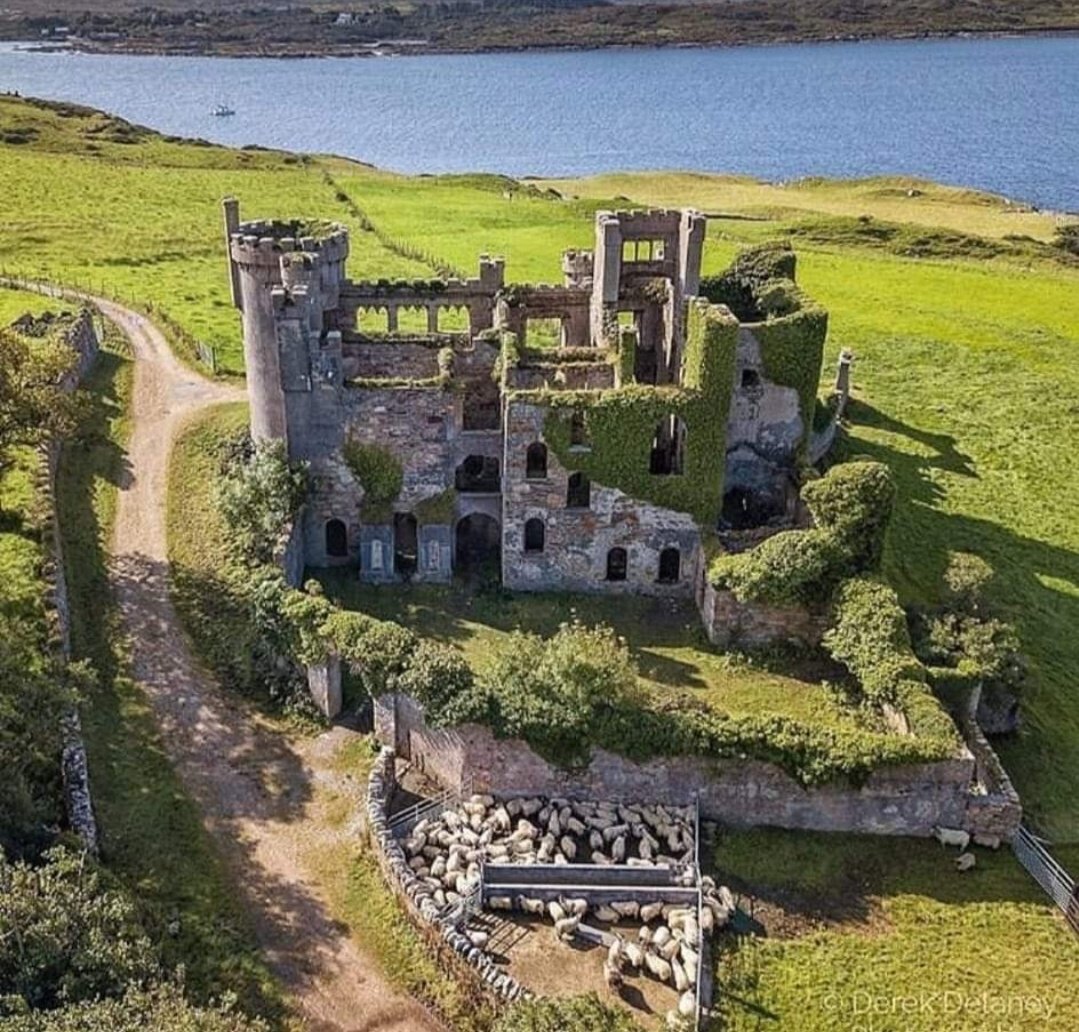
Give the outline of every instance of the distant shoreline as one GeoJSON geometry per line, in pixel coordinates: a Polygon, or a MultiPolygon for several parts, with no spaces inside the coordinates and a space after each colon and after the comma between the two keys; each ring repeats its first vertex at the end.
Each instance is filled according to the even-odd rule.
{"type": "Polygon", "coordinates": [[[21,39],[0,37],[0,45],[9,45],[25,52],[48,53],[71,53],[117,56],[206,57],[212,58],[263,59],[371,58],[449,55],[560,53],[604,51],[738,49],[753,47],[792,47],[833,44],[929,41],[1044,38],[1066,38],[1079,36],[1079,26],[980,30],[962,29],[939,31],[813,35],[767,39],[697,40],[588,41],[579,44],[535,42],[513,45],[479,43],[467,46],[435,41],[411,42],[404,46],[395,42],[335,44],[305,43],[275,47],[233,46],[212,42],[205,45],[186,43],[143,43],[137,40],[104,41],[78,37],[62,39],[21,39]]]}

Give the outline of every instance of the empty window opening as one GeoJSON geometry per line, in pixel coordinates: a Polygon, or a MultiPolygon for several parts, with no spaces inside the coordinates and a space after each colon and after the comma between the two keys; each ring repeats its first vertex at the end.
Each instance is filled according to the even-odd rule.
{"type": "Polygon", "coordinates": [[[437,309],[437,330],[441,333],[467,333],[470,328],[469,310],[463,306],[442,306],[437,309]]]}
{"type": "Polygon", "coordinates": [[[487,514],[473,513],[458,522],[455,533],[455,569],[463,575],[495,580],[500,579],[501,551],[501,529],[497,520],[487,514]]]}
{"type": "Polygon", "coordinates": [[[497,493],[501,490],[499,461],[496,457],[477,455],[469,455],[457,468],[455,474],[455,488],[459,493],[497,493]]]}
{"type": "Polygon", "coordinates": [[[563,321],[559,316],[550,318],[527,318],[524,327],[524,343],[530,348],[555,349],[563,346],[564,338],[564,330],[563,321]]]}
{"type": "Polygon", "coordinates": [[[664,257],[664,242],[660,239],[639,239],[624,241],[622,249],[622,262],[645,262],[662,261],[664,257]]]}
{"type": "Polygon", "coordinates": [[[671,415],[664,418],[656,427],[651,448],[650,471],[653,475],[681,475],[684,471],[684,458],[686,431],[685,425],[681,418],[675,415],[671,415]]]}
{"type": "Polygon", "coordinates": [[[397,573],[403,576],[409,576],[416,571],[418,563],[418,542],[417,519],[410,513],[397,513],[394,517],[394,568],[397,573]]]}
{"type": "Polygon", "coordinates": [[[356,328],[360,334],[383,334],[389,332],[390,328],[387,309],[375,308],[363,308],[358,310],[356,328]]]}
{"type": "Polygon", "coordinates": [[[526,479],[547,479],[548,454],[546,445],[541,442],[535,442],[528,447],[526,454],[526,479]]]}
{"type": "Polygon", "coordinates": [[[578,409],[573,411],[570,418],[570,443],[571,447],[588,447],[588,436],[585,415],[583,411],[578,409]]]}
{"type": "Polygon", "coordinates": [[[588,508],[590,504],[590,480],[583,472],[572,473],[568,480],[566,508],[588,508]]]}
{"type": "Polygon", "coordinates": [[[429,333],[429,321],[427,308],[422,306],[402,306],[397,309],[397,332],[402,334],[417,335],[423,335],[429,333]]]}
{"type": "Polygon", "coordinates": [[[741,377],[741,387],[751,389],[759,387],[761,382],[760,373],[756,370],[747,368],[742,370],[741,377]]]}
{"type": "Polygon", "coordinates": [[[727,529],[742,530],[763,526],[784,515],[785,509],[782,497],[771,493],[753,491],[742,487],[734,487],[724,492],[721,514],[721,524],[727,529]]]}
{"type": "Polygon", "coordinates": [[[545,545],[545,524],[540,518],[530,518],[525,522],[524,531],[524,551],[530,553],[543,552],[545,545]]]}
{"type": "Polygon", "coordinates": [[[637,383],[644,384],[656,384],[658,380],[658,357],[654,340],[644,340],[638,337],[635,347],[634,366],[634,377],[637,383]]]}
{"type": "Polygon", "coordinates": [[[611,581],[625,581],[627,576],[628,558],[626,548],[616,547],[609,550],[606,562],[606,580],[611,581]]]}
{"type": "Polygon", "coordinates": [[[619,326],[623,328],[634,328],[639,326],[639,312],[631,310],[617,312],[619,326]]]}
{"type": "Polygon", "coordinates": [[[670,584],[677,583],[680,578],[680,552],[678,548],[670,547],[662,550],[659,557],[658,583],[670,584]]]}
{"type": "Polygon", "coordinates": [[[462,427],[464,431],[499,430],[501,423],[501,403],[498,386],[488,377],[472,380],[466,382],[462,408],[462,427]]]}
{"type": "Polygon", "coordinates": [[[327,557],[336,558],[344,558],[348,556],[348,541],[346,525],[340,520],[335,518],[325,522],[325,549],[327,557]]]}

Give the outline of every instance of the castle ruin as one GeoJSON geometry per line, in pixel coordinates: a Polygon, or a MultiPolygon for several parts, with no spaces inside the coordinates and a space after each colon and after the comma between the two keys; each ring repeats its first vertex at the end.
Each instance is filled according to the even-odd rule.
{"type": "Polygon", "coordinates": [[[782,248],[734,265],[723,277],[701,280],[706,218],[695,210],[597,212],[594,250],[564,252],[561,285],[507,283],[502,259],[481,256],[475,279],[352,282],[346,275],[349,233],[336,223],[241,222],[236,200],[224,204],[233,300],[241,312],[253,439],[283,439],[291,458],[309,463],[312,487],[302,518],[302,559],[308,566],[352,566],[364,582],[447,582],[457,573],[488,569],[514,590],[605,591],[692,597],[702,590],[703,555],[717,531],[790,524],[797,517],[797,473],[809,453],[827,317],[794,287],[794,254],[782,248]],[[404,312],[422,313],[422,332],[399,330],[404,312]]]}

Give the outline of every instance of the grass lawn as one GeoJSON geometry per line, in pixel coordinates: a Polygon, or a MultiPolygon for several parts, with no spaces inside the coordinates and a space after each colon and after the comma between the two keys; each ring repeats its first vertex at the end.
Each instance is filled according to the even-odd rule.
{"type": "Polygon", "coordinates": [[[153,937],[160,942],[167,965],[185,965],[187,987],[200,1001],[234,992],[245,1009],[274,1018],[281,1013],[282,1001],[254,941],[235,894],[192,800],[187,796],[166,755],[148,701],[126,675],[116,613],[110,605],[105,561],[106,546],[114,517],[118,486],[125,474],[124,452],[133,366],[119,342],[113,340],[101,354],[86,385],[94,400],[81,441],[67,445],[63,454],[58,500],[72,613],[74,652],[93,661],[100,682],[84,702],[81,714],[105,864],[138,899],[153,937]]]}
{"type": "Polygon", "coordinates": [[[49,312],[60,314],[74,311],[74,307],[69,303],[30,292],[0,287],[0,328],[6,327],[26,313],[36,316],[49,312]]]}
{"type": "Polygon", "coordinates": [[[576,617],[587,623],[606,623],[629,642],[645,687],[658,697],[684,692],[728,714],[779,714],[812,723],[841,727],[863,726],[859,714],[843,706],[820,681],[822,671],[806,665],[801,678],[769,669],[770,665],[790,671],[791,661],[777,657],[773,662],[717,652],[706,640],[696,610],[688,603],[657,599],[475,591],[463,586],[416,585],[383,587],[360,584],[352,572],[316,571],[328,594],[345,607],[401,623],[422,635],[459,647],[475,671],[483,673],[499,652],[507,648],[510,632],[528,630],[545,635],[553,634],[561,623],[576,617]]]}
{"type": "Polygon", "coordinates": [[[717,942],[719,1028],[734,1030],[796,1029],[808,1032],[847,1032],[858,1027],[886,1032],[988,1032],[1079,1028],[1079,997],[1074,990],[1079,941],[1009,851],[977,851],[978,867],[963,876],[951,869],[955,854],[933,841],[755,830],[721,833],[712,858],[715,876],[739,892],[744,916],[737,923],[739,934],[725,934],[717,942]]]}

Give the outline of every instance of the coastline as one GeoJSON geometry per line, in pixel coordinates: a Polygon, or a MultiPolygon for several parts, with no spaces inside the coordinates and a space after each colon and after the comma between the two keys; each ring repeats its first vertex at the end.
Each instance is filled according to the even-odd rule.
{"type": "Polygon", "coordinates": [[[0,39],[0,46],[30,53],[65,53],[116,56],[199,57],[213,58],[290,60],[333,58],[376,58],[426,56],[459,56],[493,54],[576,53],[602,51],[684,50],[713,50],[815,46],[833,44],[997,39],[1066,38],[1079,36],[1079,26],[986,30],[912,31],[908,33],[858,33],[785,37],[763,40],[674,41],[658,39],[637,42],[533,43],[514,46],[478,44],[470,47],[435,43],[410,43],[406,46],[396,46],[392,43],[301,46],[274,49],[241,47],[237,49],[212,44],[208,46],[141,44],[137,41],[105,41],[75,37],[59,40],[0,39]]]}

